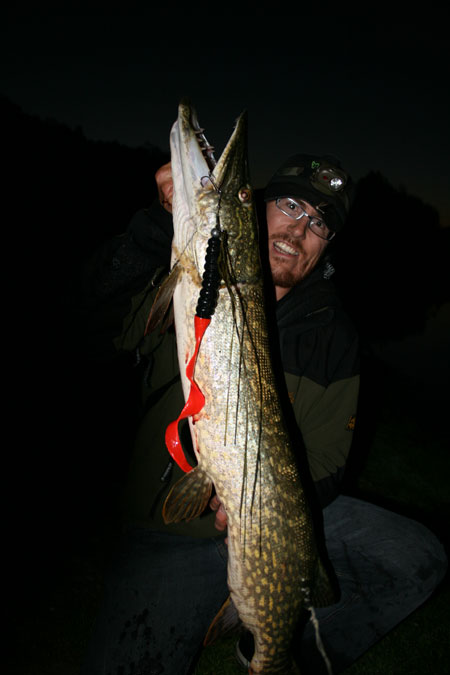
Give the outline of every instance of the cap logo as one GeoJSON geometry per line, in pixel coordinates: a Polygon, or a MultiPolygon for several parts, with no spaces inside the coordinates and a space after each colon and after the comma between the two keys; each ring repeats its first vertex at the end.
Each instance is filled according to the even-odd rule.
{"type": "Polygon", "coordinates": [[[322,202],[316,205],[315,204],[315,209],[319,211],[323,212],[324,209],[330,206],[331,205],[326,202],[322,202]]]}
{"type": "Polygon", "coordinates": [[[320,162],[313,160],[311,164],[311,169],[318,169],[320,166],[320,162]]]}

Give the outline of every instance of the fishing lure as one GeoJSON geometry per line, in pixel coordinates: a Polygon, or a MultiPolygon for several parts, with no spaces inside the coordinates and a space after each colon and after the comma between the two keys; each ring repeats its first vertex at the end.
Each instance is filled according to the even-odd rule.
{"type": "MultiPolygon", "coordinates": [[[[195,347],[194,352],[186,368],[186,375],[191,385],[188,398],[178,418],[167,427],[165,437],[165,443],[170,455],[177,463],[183,471],[188,472],[193,468],[187,461],[183,451],[178,431],[178,425],[181,420],[199,413],[203,408],[205,401],[204,396],[193,378],[197,357],[202,339],[216,307],[221,277],[219,269],[219,259],[221,251],[221,233],[219,217],[220,203],[220,197],[217,214],[217,226],[212,229],[206,251],[202,281],[202,285],[199,295],[194,319],[195,337],[195,347]]],[[[220,190],[209,176],[209,178],[214,188],[220,195],[220,190]]]]}

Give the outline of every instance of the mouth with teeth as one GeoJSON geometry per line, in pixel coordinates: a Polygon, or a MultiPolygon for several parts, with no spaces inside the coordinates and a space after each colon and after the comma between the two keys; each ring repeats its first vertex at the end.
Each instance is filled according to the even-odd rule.
{"type": "Polygon", "coordinates": [[[273,247],[277,253],[287,256],[295,256],[295,257],[299,256],[299,250],[285,240],[277,239],[273,241],[273,247]]]}

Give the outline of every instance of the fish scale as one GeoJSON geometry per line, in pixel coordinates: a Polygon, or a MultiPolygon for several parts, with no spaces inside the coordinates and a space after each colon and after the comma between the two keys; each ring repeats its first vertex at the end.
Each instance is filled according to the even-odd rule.
{"type": "Polygon", "coordinates": [[[239,117],[232,135],[218,162],[214,163],[210,152],[201,152],[207,140],[199,129],[195,112],[189,102],[182,101],[171,134],[171,162],[174,185],[172,268],[177,271],[169,277],[173,294],[177,344],[184,395],[188,399],[191,385],[185,373],[187,362],[194,352],[196,340],[194,321],[208,241],[213,228],[220,227],[221,247],[219,270],[222,278],[213,315],[200,344],[194,371],[195,382],[205,397],[204,407],[189,422],[197,463],[171,490],[162,509],[166,523],[193,518],[203,511],[214,488],[227,514],[228,542],[228,582],[230,597],[210,627],[204,643],[209,644],[238,618],[254,637],[256,647],[249,672],[267,674],[297,672],[290,651],[293,634],[302,609],[319,590],[327,605],[335,599],[318,553],[310,511],[304,494],[290,437],[285,424],[270,355],[256,217],[248,174],[245,113],[239,117]]]}

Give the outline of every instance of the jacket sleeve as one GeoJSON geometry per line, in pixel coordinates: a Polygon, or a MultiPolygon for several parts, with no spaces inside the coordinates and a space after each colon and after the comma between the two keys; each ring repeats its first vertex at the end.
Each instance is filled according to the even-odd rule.
{"type": "Polygon", "coordinates": [[[285,373],[289,396],[293,406],[296,422],[300,430],[307,457],[310,471],[322,508],[334,500],[338,495],[352,441],[356,418],[359,387],[359,356],[357,334],[346,327],[333,322],[304,333],[298,346],[306,363],[302,374],[285,373]]]}
{"type": "Polygon", "coordinates": [[[76,301],[79,323],[83,332],[83,348],[91,358],[100,359],[113,357],[117,350],[117,338],[122,332],[124,319],[130,312],[134,298],[153,285],[158,275],[169,268],[173,228],[171,215],[162,208],[156,200],[151,207],[137,212],[131,220],[125,232],[108,240],[97,249],[84,264],[80,276],[80,289],[76,301]]]}
{"type": "Polygon", "coordinates": [[[299,377],[294,376],[290,378],[290,395],[294,397],[294,411],[297,423],[300,429],[306,450],[309,467],[322,507],[326,506],[338,495],[352,441],[356,417],[359,382],[359,375],[354,375],[346,379],[331,383],[326,387],[319,385],[307,377],[299,377]]]}

